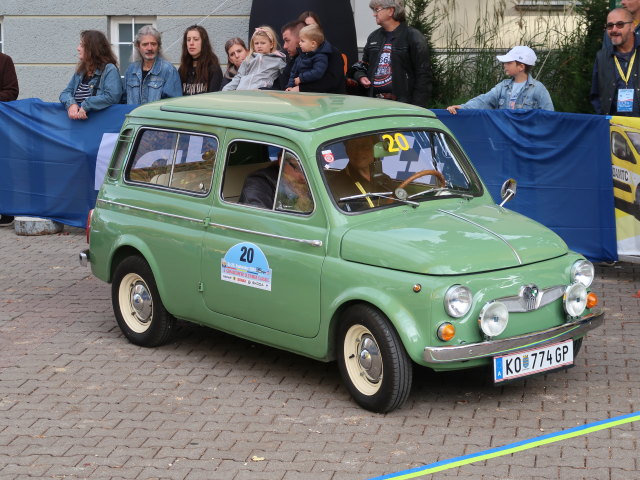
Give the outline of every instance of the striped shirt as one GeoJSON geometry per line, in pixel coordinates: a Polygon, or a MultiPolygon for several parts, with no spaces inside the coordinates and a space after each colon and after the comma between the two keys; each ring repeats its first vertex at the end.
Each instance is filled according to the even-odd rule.
{"type": "Polygon", "coordinates": [[[82,102],[92,95],[92,87],[89,83],[89,78],[85,75],[75,91],[74,98],[77,104],[81,106],[82,102]]]}

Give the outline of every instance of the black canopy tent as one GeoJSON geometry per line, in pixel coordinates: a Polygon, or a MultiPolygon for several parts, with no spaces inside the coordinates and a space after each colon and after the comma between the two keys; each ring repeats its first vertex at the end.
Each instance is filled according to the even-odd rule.
{"type": "Polygon", "coordinates": [[[350,0],[255,0],[252,5],[249,28],[249,35],[251,35],[255,28],[262,25],[268,25],[275,29],[281,43],[280,29],[283,25],[297,18],[303,11],[314,11],[319,17],[327,40],[339,50],[347,56],[349,66],[357,61],[357,44],[354,17],[350,0]]]}

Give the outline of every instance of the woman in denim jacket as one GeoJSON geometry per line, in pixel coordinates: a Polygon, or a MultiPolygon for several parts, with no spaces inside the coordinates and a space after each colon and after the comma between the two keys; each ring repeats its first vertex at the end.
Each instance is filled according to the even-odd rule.
{"type": "Polygon", "coordinates": [[[454,105],[446,108],[450,113],[456,114],[458,109],[496,109],[529,110],[535,109],[554,110],[553,104],[550,95],[542,83],[534,79],[530,72],[537,59],[532,49],[526,46],[516,46],[503,56],[497,56],[498,60],[503,63],[505,74],[513,77],[499,83],[487,93],[478,96],[461,105],[454,105]]]}
{"type": "Polygon", "coordinates": [[[120,102],[122,93],[122,86],[116,58],[107,39],[102,32],[94,30],[85,30],[80,33],[80,43],[77,48],[79,60],[76,70],[69,83],[60,95],[59,99],[66,109],[70,119],[77,120],[86,120],[90,111],[100,110],[120,102]]]}

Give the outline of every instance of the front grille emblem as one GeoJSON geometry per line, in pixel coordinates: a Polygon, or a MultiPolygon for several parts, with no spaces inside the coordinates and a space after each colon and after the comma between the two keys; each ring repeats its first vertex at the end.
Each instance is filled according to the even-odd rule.
{"type": "Polygon", "coordinates": [[[536,310],[537,306],[539,294],[539,288],[535,285],[531,284],[522,287],[520,295],[523,301],[525,307],[527,311],[536,310]]]}

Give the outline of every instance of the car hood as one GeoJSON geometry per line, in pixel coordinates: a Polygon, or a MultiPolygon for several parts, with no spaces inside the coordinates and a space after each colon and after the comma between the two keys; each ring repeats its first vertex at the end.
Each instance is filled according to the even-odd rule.
{"type": "MultiPolygon", "coordinates": [[[[393,209],[394,215],[382,215],[348,230],[342,238],[341,255],[345,260],[399,270],[425,274],[448,275],[463,274],[509,268],[557,257],[567,253],[568,248],[561,238],[544,226],[524,216],[493,204],[476,206],[458,205],[454,208],[428,209],[424,204],[416,209],[393,209]]],[[[381,213],[392,213],[390,209],[381,213]]]]}

